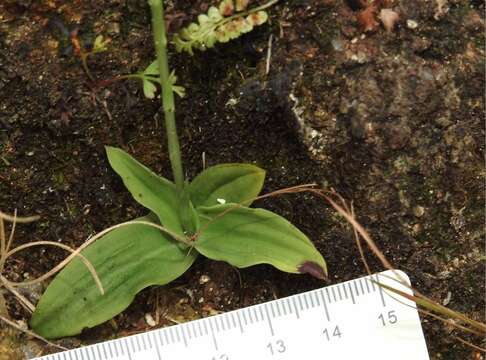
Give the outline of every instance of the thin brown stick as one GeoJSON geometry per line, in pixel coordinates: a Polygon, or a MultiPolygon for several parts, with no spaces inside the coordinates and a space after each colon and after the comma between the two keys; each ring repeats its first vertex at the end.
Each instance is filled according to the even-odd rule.
{"type": "MultiPolygon", "coordinates": [[[[352,226],[356,244],[362,261],[369,276],[370,274],[371,276],[371,270],[365,257],[361,242],[360,236],[354,226],[352,226]]],[[[356,218],[355,216],[354,207],[352,203],[351,204],[351,214],[354,220],[356,218]]]]}
{"type": "MultiPolygon", "coordinates": [[[[61,248],[74,254],[77,251],[73,249],[66,245],[50,241],[37,241],[39,242],[30,243],[19,246],[12,250],[7,253],[7,257],[13,256],[16,253],[25,249],[36,246],[53,246],[61,248]]],[[[104,289],[94,267],[91,263],[85,256],[78,252],[75,256],[79,256],[91,274],[94,280],[102,295],[104,294],[104,289]]],[[[19,282],[11,282],[7,280],[10,286],[14,287],[18,287],[29,286],[36,284],[43,281],[48,277],[42,276],[34,280],[19,282]]],[[[54,268],[57,272],[63,268],[58,266],[54,268]]]]}
{"type": "Polygon", "coordinates": [[[12,223],[12,225],[8,241],[6,245],[5,249],[6,253],[10,248],[12,243],[15,232],[17,221],[17,209],[15,209],[14,212],[14,217],[12,223]]]}
{"type": "Polygon", "coordinates": [[[49,341],[41,336],[32,331],[25,329],[22,328],[14,322],[0,315],[0,320],[11,326],[19,331],[38,339],[44,342],[49,345],[57,348],[64,351],[70,350],[69,349],[49,341]]]}
{"type": "Polygon", "coordinates": [[[453,319],[448,319],[437,315],[424,309],[418,308],[417,309],[420,313],[433,318],[460,330],[469,333],[479,336],[483,336],[483,334],[459,324],[456,323],[451,320],[453,319]]]}
{"type": "Polygon", "coordinates": [[[3,218],[0,217],[0,272],[3,267],[3,259],[5,258],[6,250],[6,246],[5,227],[3,218]]]}
{"type": "Polygon", "coordinates": [[[212,223],[218,219],[224,216],[229,212],[234,210],[237,208],[248,206],[251,202],[269,197],[279,196],[280,195],[293,193],[306,192],[311,191],[309,190],[314,189],[318,184],[312,183],[310,184],[299,185],[278,190],[262,195],[249,199],[242,201],[243,202],[233,204],[233,206],[220,213],[213,218],[201,227],[193,237],[193,241],[196,241],[200,234],[212,223]]]}
{"type": "Polygon", "coordinates": [[[4,286],[8,291],[9,291],[17,298],[19,302],[27,311],[31,313],[35,311],[35,306],[25,297],[17,291],[14,287],[10,285],[9,281],[1,275],[0,276],[0,285],[4,286]]]}
{"type": "MultiPolygon", "coordinates": [[[[115,225],[102,231],[89,239],[83,244],[75,250],[72,250],[72,253],[61,262],[55,267],[40,277],[33,281],[39,282],[47,279],[52,276],[58,272],[71,261],[74,257],[79,256],[80,252],[86,248],[86,247],[106,234],[118,228],[130,225],[137,224],[147,225],[158,229],[166,233],[175,238],[181,238],[178,235],[173,233],[162,226],[150,222],[144,221],[130,221],[115,225]]],[[[30,244],[27,244],[20,247],[22,249],[30,244]]],[[[190,245],[192,244],[188,241],[185,242],[190,245]]],[[[20,284],[15,286],[22,286],[20,284]]],[[[15,251],[20,248],[16,248],[15,251]]],[[[13,252],[10,253],[13,254],[13,252]]]]}
{"type": "Polygon", "coordinates": [[[413,296],[400,290],[396,289],[391,286],[379,283],[381,287],[397,294],[409,300],[413,301],[419,305],[432,310],[439,313],[447,315],[451,318],[459,320],[475,328],[484,335],[486,334],[486,326],[485,324],[472,319],[465,315],[459,312],[450,309],[422,295],[413,296]]]}
{"type": "MultiPolygon", "coordinates": [[[[411,294],[408,300],[413,301],[416,305],[416,307],[412,306],[413,305],[408,304],[389,293],[385,292],[387,296],[388,296],[397,302],[405,306],[412,308],[417,309],[417,311],[424,315],[432,317],[442,322],[450,325],[462,331],[471,333],[475,335],[482,336],[485,334],[477,330],[468,328],[457,323],[450,319],[445,318],[423,309],[419,307],[421,305],[417,302],[420,302],[420,299],[412,295],[411,294]],[[413,299],[417,298],[417,300],[413,299]]],[[[388,276],[382,274],[381,276],[384,276],[392,280],[399,282],[398,280],[388,276]]],[[[374,280],[370,280],[379,286],[384,287],[380,283],[374,280]]],[[[405,296],[401,296],[406,298],[405,296]]]]}
{"type": "Polygon", "coordinates": [[[4,220],[11,222],[13,222],[15,218],[17,223],[28,223],[36,221],[40,219],[40,216],[36,215],[32,216],[24,217],[15,217],[11,215],[9,215],[1,211],[0,212],[0,218],[2,218],[4,220]]]}
{"type": "Polygon", "coordinates": [[[480,347],[455,335],[453,337],[457,340],[466,345],[476,350],[481,352],[486,353],[486,348],[480,347]]]}

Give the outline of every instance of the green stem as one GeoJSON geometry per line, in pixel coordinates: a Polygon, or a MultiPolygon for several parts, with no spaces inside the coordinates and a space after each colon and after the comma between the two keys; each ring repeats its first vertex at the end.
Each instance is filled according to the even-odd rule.
{"type": "Polygon", "coordinates": [[[174,179],[178,192],[182,193],[184,186],[184,179],[180,149],[177,133],[175,118],[174,94],[172,89],[172,85],[169,80],[170,70],[169,72],[167,49],[167,41],[162,0],[148,0],[151,9],[153,34],[157,58],[162,89],[162,94],[161,101],[164,112],[169,152],[169,156],[172,168],[174,179]]]}
{"type": "Polygon", "coordinates": [[[85,53],[82,49],[81,51],[82,51],[80,55],[83,69],[90,80],[93,81],[95,80],[90,71],[87,62],[87,60],[89,53],[85,53]]]}
{"type": "Polygon", "coordinates": [[[168,62],[167,47],[167,38],[164,17],[164,13],[162,0],[148,0],[151,9],[152,17],[152,28],[156,52],[159,71],[159,79],[162,89],[162,94],[161,101],[164,113],[168,144],[169,155],[174,179],[179,198],[179,214],[183,228],[188,233],[194,233],[195,229],[192,216],[191,205],[185,182],[179,143],[175,119],[175,111],[173,87],[169,79],[170,74],[168,62]]]}

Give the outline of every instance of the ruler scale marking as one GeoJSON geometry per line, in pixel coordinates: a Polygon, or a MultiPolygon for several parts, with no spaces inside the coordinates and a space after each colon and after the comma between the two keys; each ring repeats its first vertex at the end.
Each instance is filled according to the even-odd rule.
{"type": "Polygon", "coordinates": [[[297,300],[298,304],[299,304],[300,312],[304,311],[304,305],[303,307],[302,297],[299,295],[296,296],[297,300]]]}
{"type": "Polygon", "coordinates": [[[352,281],[355,291],[355,294],[358,298],[360,295],[359,290],[357,285],[357,281],[352,281]]]}
{"type": "Polygon", "coordinates": [[[325,288],[325,292],[327,297],[328,303],[332,303],[332,301],[330,295],[329,288],[325,288]]]}
{"type": "Polygon", "coordinates": [[[316,304],[314,304],[314,293],[310,293],[309,295],[308,293],[308,297],[311,304],[311,307],[314,308],[316,307],[316,304]]]}
{"type": "Polygon", "coordinates": [[[272,318],[275,318],[276,316],[275,306],[273,306],[279,303],[272,302],[270,304],[269,302],[270,309],[272,316],[272,318]]]}
{"type": "Polygon", "coordinates": [[[289,304],[288,298],[284,298],[282,302],[282,310],[285,316],[291,314],[289,304]]]}
{"type": "Polygon", "coordinates": [[[188,345],[188,344],[185,332],[185,326],[181,326],[179,329],[181,334],[181,337],[185,347],[189,346],[188,345]]]}
{"type": "Polygon", "coordinates": [[[152,336],[153,348],[155,348],[157,360],[162,360],[161,354],[160,351],[159,337],[157,336],[155,331],[151,332],[152,336]]]}
{"type": "MultiPolygon", "coordinates": [[[[385,303],[385,290],[374,282],[380,282],[410,293],[410,289],[384,275],[376,274],[338,284],[202,319],[155,330],[43,357],[36,360],[191,360],[195,357],[207,360],[245,360],[249,358],[267,359],[284,360],[295,360],[305,358],[314,358],[317,353],[321,356],[348,359],[361,358],[379,360],[429,360],[418,313],[414,303],[408,299],[399,300],[389,297],[385,303]]],[[[393,272],[385,271],[387,275],[393,276],[393,272]]]]}
{"type": "Polygon", "coordinates": [[[334,302],[337,302],[337,300],[335,288],[333,285],[331,288],[331,291],[334,302]]]}
{"type": "Polygon", "coordinates": [[[345,299],[348,299],[349,298],[348,295],[345,284],[342,284],[342,287],[345,299]]]}
{"type": "Polygon", "coordinates": [[[243,318],[243,320],[246,327],[248,324],[248,319],[247,321],[245,310],[241,310],[243,311],[239,311],[238,314],[242,314],[241,315],[243,318]]]}
{"type": "Polygon", "coordinates": [[[353,304],[356,304],[356,302],[352,287],[350,283],[348,283],[348,287],[350,292],[350,296],[353,304]]]}
{"type": "Polygon", "coordinates": [[[100,346],[98,345],[94,348],[96,348],[97,355],[100,360],[104,358],[103,357],[100,350],[100,346]]]}
{"type": "Polygon", "coordinates": [[[321,306],[318,294],[318,292],[312,292],[311,298],[313,296],[316,303],[316,306],[319,307],[321,306]]]}
{"type": "MultiPolygon", "coordinates": [[[[379,291],[383,307],[386,307],[386,304],[384,296],[383,289],[381,286],[377,286],[379,287],[379,291]]],[[[379,276],[380,275],[376,274],[376,280],[379,284],[379,276]]]]}
{"type": "Polygon", "coordinates": [[[213,328],[213,319],[215,318],[209,318],[209,321],[208,321],[211,333],[211,335],[215,349],[218,350],[218,343],[217,343],[213,328]]]}
{"type": "Polygon", "coordinates": [[[295,297],[291,297],[292,303],[295,310],[296,315],[297,319],[300,319],[300,317],[299,313],[295,299],[295,297]]]}
{"type": "Polygon", "coordinates": [[[364,280],[366,288],[368,293],[370,293],[370,288],[368,279],[367,278],[364,280]]]}
{"type": "Polygon", "coordinates": [[[358,281],[360,289],[362,294],[365,295],[365,292],[363,284],[362,279],[358,279],[360,280],[358,281]]]}
{"type": "Polygon", "coordinates": [[[247,312],[248,316],[248,317],[250,324],[253,324],[254,322],[252,314],[252,311],[248,308],[246,308],[245,311],[247,312]]]}
{"type": "Polygon", "coordinates": [[[266,316],[267,320],[271,335],[273,336],[275,335],[272,323],[268,309],[268,304],[265,304],[264,307],[265,313],[266,311],[266,316]]]}
{"type": "Polygon", "coordinates": [[[189,323],[191,324],[191,327],[192,332],[192,336],[194,339],[198,338],[198,335],[196,327],[196,322],[194,321],[189,323]]]}
{"type": "Polygon", "coordinates": [[[175,337],[177,341],[177,343],[180,343],[181,341],[180,331],[180,327],[178,326],[174,326],[173,329],[174,329],[175,337]]]}
{"type": "MultiPolygon", "coordinates": [[[[221,326],[221,331],[225,331],[226,330],[224,322],[224,315],[220,317],[218,318],[220,319],[218,319],[221,326]]],[[[216,319],[216,326],[219,333],[220,331],[220,329],[218,325],[218,321],[216,319]]]]}

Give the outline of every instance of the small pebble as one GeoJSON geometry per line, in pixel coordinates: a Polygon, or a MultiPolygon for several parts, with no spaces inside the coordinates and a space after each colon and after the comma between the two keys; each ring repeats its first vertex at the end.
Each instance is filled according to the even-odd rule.
{"type": "Polygon", "coordinates": [[[340,39],[334,39],[331,41],[332,47],[333,45],[334,50],[339,51],[343,51],[344,47],[343,41],[340,39]]]}
{"type": "Polygon", "coordinates": [[[415,206],[413,210],[414,215],[417,217],[422,217],[424,215],[425,211],[424,207],[420,206],[415,206]]]}
{"type": "Polygon", "coordinates": [[[154,319],[150,313],[146,313],[145,316],[145,320],[147,324],[151,327],[155,327],[157,325],[154,319]]]}
{"type": "Polygon", "coordinates": [[[387,32],[391,32],[395,26],[396,23],[399,19],[399,14],[391,9],[382,9],[380,12],[379,17],[383,25],[387,32]]]}
{"type": "Polygon", "coordinates": [[[210,281],[210,277],[207,275],[202,275],[199,280],[199,282],[201,285],[206,283],[210,281]]]}
{"type": "Polygon", "coordinates": [[[418,27],[418,23],[414,20],[408,19],[406,23],[408,28],[411,29],[416,29],[418,27]]]}
{"type": "Polygon", "coordinates": [[[443,300],[442,304],[445,306],[446,306],[450,303],[452,295],[453,294],[449,291],[446,296],[447,297],[443,300]]]}

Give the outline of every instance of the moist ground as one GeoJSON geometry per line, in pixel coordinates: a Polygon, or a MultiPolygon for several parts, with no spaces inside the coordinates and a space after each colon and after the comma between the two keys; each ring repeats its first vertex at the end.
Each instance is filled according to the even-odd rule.
{"type": "MultiPolygon", "coordinates": [[[[381,27],[365,35],[352,3],[339,0],[285,1],[270,10],[271,23],[233,42],[194,56],[172,54],[172,65],[188,95],[177,103],[177,116],[186,173],[190,179],[203,168],[203,157],[207,166],[225,162],[251,162],[268,170],[264,192],[311,182],[333,188],[354,203],[358,218],[391,261],[409,274],[416,287],[434,299],[479,320],[484,320],[484,73],[484,5],[477,1],[450,0],[436,1],[391,1],[385,5],[400,16],[390,33],[381,27]],[[273,33],[270,72],[266,74],[269,35],[273,33]]],[[[171,178],[159,102],[145,99],[137,82],[116,82],[105,88],[96,87],[86,76],[71,48],[68,33],[78,27],[80,38],[87,43],[100,33],[111,39],[111,50],[88,60],[97,81],[143,69],[153,58],[148,7],[139,1],[99,1],[95,3],[51,1],[8,0],[0,5],[0,209],[11,213],[15,208],[23,215],[41,214],[41,221],[17,227],[16,244],[39,240],[55,240],[74,247],[80,245],[87,237],[111,225],[145,214],[109,167],[104,151],[105,144],[121,147],[161,175],[171,178]]],[[[150,312],[158,327],[234,309],[323,286],[309,277],[285,274],[265,265],[239,270],[201,257],[185,275],[168,286],[144,290],[130,307],[115,319],[62,344],[71,346],[105,340],[149,329],[145,315],[150,312]]],[[[365,275],[350,227],[321,200],[307,194],[270,198],[255,204],[283,215],[309,235],[328,262],[331,284],[365,275]]],[[[26,251],[8,263],[6,274],[14,282],[38,276],[62,260],[66,253],[51,248],[26,251]]],[[[474,351],[455,340],[451,329],[439,322],[424,318],[423,325],[432,359],[470,359],[474,351]]],[[[167,12],[172,33],[208,7],[207,1],[168,1],[167,12]]],[[[17,350],[46,353],[55,350],[0,330],[8,358],[15,358],[17,350]]],[[[14,320],[27,322],[28,316],[11,296],[7,296],[8,315],[14,320]]],[[[26,294],[35,300],[43,288],[33,288],[26,294]]],[[[382,270],[377,262],[371,262],[375,271],[382,270]]]]}

